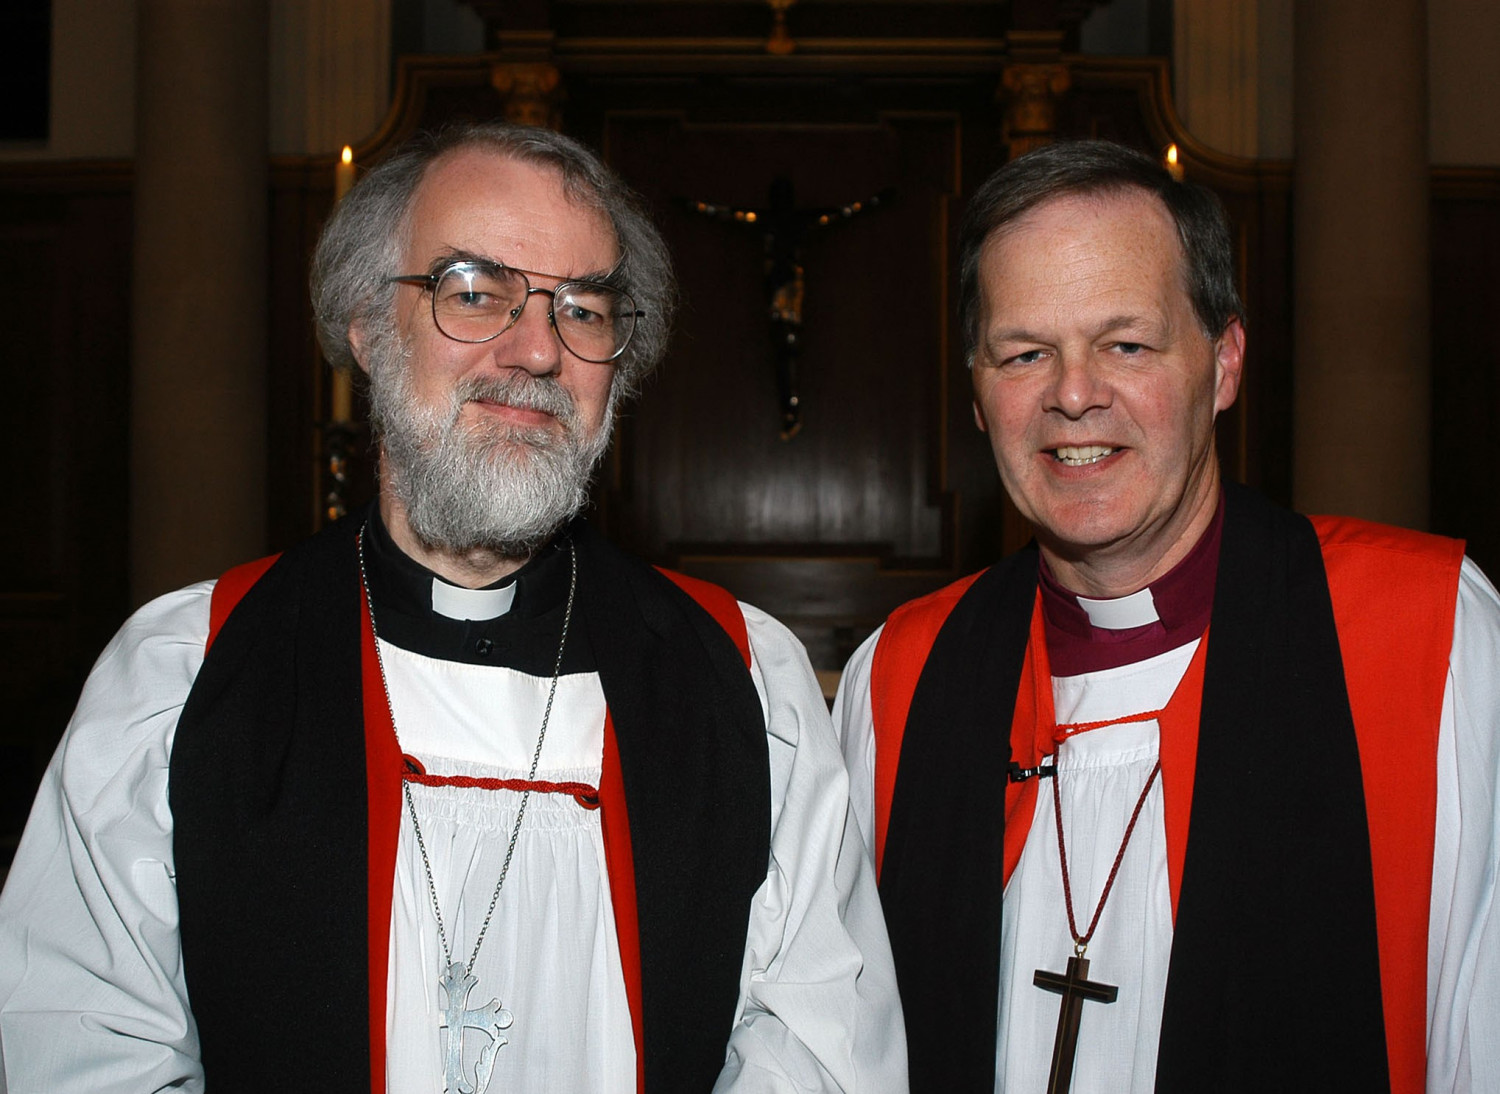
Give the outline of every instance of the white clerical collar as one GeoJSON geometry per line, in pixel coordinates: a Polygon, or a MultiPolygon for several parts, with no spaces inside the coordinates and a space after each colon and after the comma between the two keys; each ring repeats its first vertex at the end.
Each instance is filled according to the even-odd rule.
{"type": "Polygon", "coordinates": [[[432,579],[431,605],[435,613],[457,620],[484,621],[504,615],[510,611],[516,595],[517,582],[513,581],[503,587],[493,588],[471,589],[451,584],[434,575],[432,579]]]}
{"type": "Polygon", "coordinates": [[[1078,595],[1077,602],[1086,613],[1094,627],[1110,630],[1124,630],[1148,625],[1158,620],[1159,616],[1150,586],[1123,597],[1108,599],[1090,599],[1078,595]]]}

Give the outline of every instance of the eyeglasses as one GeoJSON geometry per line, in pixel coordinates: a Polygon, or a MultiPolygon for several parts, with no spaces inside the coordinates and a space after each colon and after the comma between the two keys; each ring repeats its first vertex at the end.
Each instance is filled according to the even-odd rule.
{"type": "Polygon", "coordinates": [[[548,319],[563,346],[578,359],[593,363],[608,363],[619,357],[630,342],[638,319],[646,314],[636,309],[632,297],[619,289],[595,281],[565,280],[550,289],[533,287],[528,278],[553,276],[488,262],[462,261],[450,264],[437,273],[393,276],[387,281],[420,285],[431,294],[432,315],[438,330],[448,338],[465,343],[484,343],[500,336],[517,322],[533,293],[550,296],[548,319]]]}

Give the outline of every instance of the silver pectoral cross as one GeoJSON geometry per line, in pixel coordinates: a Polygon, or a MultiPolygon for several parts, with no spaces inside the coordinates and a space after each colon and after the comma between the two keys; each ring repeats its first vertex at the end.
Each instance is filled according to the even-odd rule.
{"type": "Polygon", "coordinates": [[[479,982],[462,964],[455,962],[449,965],[439,982],[445,993],[446,1001],[440,1028],[448,1030],[444,1075],[446,1094],[484,1094],[488,1086],[498,1050],[509,1042],[500,1032],[512,1026],[513,1016],[495,999],[476,1009],[466,1009],[467,996],[479,982]],[[463,1037],[465,1029],[479,1029],[491,1039],[482,1051],[476,1067],[475,1082],[469,1082],[463,1068],[463,1037]]]}

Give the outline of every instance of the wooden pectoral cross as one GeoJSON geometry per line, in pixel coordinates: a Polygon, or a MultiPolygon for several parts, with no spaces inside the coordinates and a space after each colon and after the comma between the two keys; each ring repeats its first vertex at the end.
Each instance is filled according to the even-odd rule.
{"type": "Polygon", "coordinates": [[[465,1006],[470,991],[479,983],[461,964],[453,962],[439,981],[446,995],[446,1003],[440,1028],[448,1029],[445,1059],[445,1094],[484,1094],[494,1068],[496,1053],[509,1041],[499,1032],[512,1026],[513,1017],[496,999],[474,1010],[465,1006]],[[463,1068],[463,1030],[473,1028],[483,1032],[492,1039],[482,1051],[476,1068],[475,1083],[469,1082],[463,1068]]]}
{"type": "Polygon", "coordinates": [[[1114,1003],[1118,995],[1118,986],[1094,982],[1087,979],[1089,961],[1081,956],[1069,957],[1065,975],[1038,969],[1034,975],[1034,985],[1062,996],[1048,1085],[1048,1094],[1065,1094],[1069,1091],[1075,1058],[1082,1007],[1085,1000],[1106,1003],[1114,1003]]]}

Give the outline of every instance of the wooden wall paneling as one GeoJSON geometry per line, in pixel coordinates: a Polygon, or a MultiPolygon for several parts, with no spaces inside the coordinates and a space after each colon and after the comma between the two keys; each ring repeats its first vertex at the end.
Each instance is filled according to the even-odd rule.
{"type": "Polygon", "coordinates": [[[1261,185],[1257,194],[1243,196],[1232,211],[1244,235],[1246,251],[1241,289],[1248,315],[1246,372],[1241,391],[1239,478],[1281,504],[1290,505],[1292,490],[1292,236],[1290,163],[1262,164],[1261,185]]]}
{"type": "Polygon", "coordinates": [[[1433,531],[1468,539],[1468,553],[1493,579],[1500,574],[1500,472],[1493,454],[1495,436],[1500,433],[1500,345],[1495,336],[1496,317],[1500,315],[1500,169],[1445,169],[1434,171],[1431,219],[1432,353],[1432,443],[1431,518],[1433,531]]]}
{"type": "Polygon", "coordinates": [[[941,206],[953,187],[951,121],[932,146],[938,162],[902,163],[902,124],[863,129],[699,127],[617,121],[610,136],[617,160],[663,211],[662,224],[683,273],[684,306],[667,368],[627,427],[635,431],[634,462],[624,501],[634,510],[633,537],[654,556],[708,543],[840,547],[883,543],[886,557],[941,562],[944,546],[938,507],[927,498],[945,333],[938,302],[944,281],[941,206]],[[706,196],[741,207],[763,207],[775,178],[791,178],[801,207],[834,209],[888,187],[897,195],[875,210],[810,235],[805,248],[806,288],[801,363],[805,429],[791,440],[781,440],[759,227],[711,220],[684,208],[674,197],[706,196]],[[670,495],[657,484],[663,472],[681,484],[670,495]]]}
{"type": "Polygon", "coordinates": [[[0,231],[0,320],[8,334],[2,374],[8,397],[0,407],[0,456],[9,475],[10,534],[0,539],[0,569],[5,586],[0,595],[0,637],[6,656],[0,659],[0,686],[5,690],[8,719],[0,740],[0,769],[8,772],[0,789],[16,791],[4,796],[0,820],[7,834],[19,833],[47,745],[55,742],[67,715],[61,705],[59,669],[67,663],[69,594],[57,554],[66,517],[66,465],[59,461],[55,445],[61,439],[56,418],[71,372],[54,366],[64,363],[67,345],[56,315],[63,303],[55,297],[61,226],[55,218],[49,223],[5,224],[0,231]]]}
{"type": "Polygon", "coordinates": [[[319,463],[321,452],[319,426],[328,414],[328,385],[313,331],[307,275],[317,233],[331,208],[333,165],[320,172],[318,164],[301,159],[273,162],[268,212],[270,263],[267,387],[267,549],[280,551],[321,526],[319,463]]]}
{"type": "MultiPolygon", "coordinates": [[[[331,372],[318,349],[307,285],[312,255],[322,228],[333,208],[333,160],[324,158],[288,157],[273,159],[269,212],[271,261],[269,295],[271,323],[268,341],[268,550],[279,552],[326,524],[326,497],[330,485],[326,467],[325,426],[331,414],[331,372]]],[[[374,469],[361,384],[356,383],[355,436],[352,445],[346,503],[351,512],[374,497],[374,469]]]]}
{"type": "Polygon", "coordinates": [[[7,334],[0,367],[8,397],[0,407],[0,455],[7,470],[11,516],[0,551],[0,684],[7,714],[0,721],[0,861],[7,861],[43,768],[66,722],[88,669],[128,611],[127,502],[130,200],[128,174],[121,164],[8,168],[0,172],[0,326],[7,334]]]}

